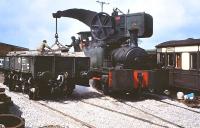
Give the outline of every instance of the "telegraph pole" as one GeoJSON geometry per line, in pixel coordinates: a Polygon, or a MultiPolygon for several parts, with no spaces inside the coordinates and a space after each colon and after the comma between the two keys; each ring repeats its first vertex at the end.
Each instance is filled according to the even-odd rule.
{"type": "Polygon", "coordinates": [[[99,1],[95,1],[101,5],[101,12],[103,12],[103,5],[106,4],[110,4],[102,1],[97,0],[99,1]]]}

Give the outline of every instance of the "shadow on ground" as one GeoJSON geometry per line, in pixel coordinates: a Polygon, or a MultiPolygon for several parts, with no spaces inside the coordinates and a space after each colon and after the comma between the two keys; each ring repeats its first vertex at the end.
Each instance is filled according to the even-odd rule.
{"type": "Polygon", "coordinates": [[[16,104],[12,104],[14,105],[10,106],[9,110],[11,114],[13,114],[19,117],[21,117],[22,113],[20,110],[20,109],[16,104]]]}

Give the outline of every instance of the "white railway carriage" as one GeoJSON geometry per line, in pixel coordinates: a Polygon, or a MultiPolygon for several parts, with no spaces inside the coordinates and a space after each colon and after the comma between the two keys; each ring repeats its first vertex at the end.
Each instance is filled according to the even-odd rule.
{"type": "Polygon", "coordinates": [[[189,38],[185,40],[178,40],[168,41],[160,44],[156,46],[157,50],[157,63],[161,65],[163,69],[169,69],[169,85],[173,87],[178,87],[196,90],[200,90],[200,56],[199,52],[200,46],[200,39],[195,39],[189,38]]]}

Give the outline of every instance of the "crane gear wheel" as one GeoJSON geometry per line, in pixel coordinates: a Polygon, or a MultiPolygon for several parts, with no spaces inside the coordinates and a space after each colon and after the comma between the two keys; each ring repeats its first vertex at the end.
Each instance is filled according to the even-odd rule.
{"type": "Polygon", "coordinates": [[[107,14],[108,13],[101,12],[99,13],[97,13],[92,20],[90,28],[91,28],[91,33],[94,38],[94,39],[99,40],[104,40],[111,36],[114,32],[113,25],[112,17],[107,14]]]}

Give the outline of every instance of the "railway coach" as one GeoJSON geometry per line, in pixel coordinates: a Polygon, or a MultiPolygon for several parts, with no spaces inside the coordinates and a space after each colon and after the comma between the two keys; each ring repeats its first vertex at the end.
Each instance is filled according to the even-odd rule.
{"type": "Polygon", "coordinates": [[[165,42],[162,43],[156,46],[157,50],[157,63],[161,65],[162,68],[168,70],[169,72],[169,86],[172,87],[180,88],[185,89],[200,90],[200,51],[199,53],[200,45],[200,39],[197,39],[189,38],[185,40],[173,40],[165,42]]]}

